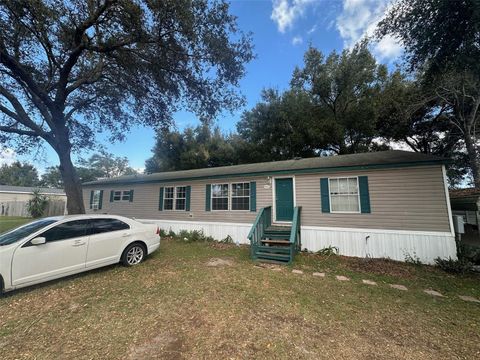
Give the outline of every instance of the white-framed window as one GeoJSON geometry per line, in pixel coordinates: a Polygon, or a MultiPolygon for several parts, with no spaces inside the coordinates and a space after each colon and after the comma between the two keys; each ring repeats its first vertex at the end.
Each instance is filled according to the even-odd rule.
{"type": "Polygon", "coordinates": [[[186,192],[187,186],[171,186],[169,187],[164,187],[163,210],[175,210],[186,211],[186,192]]]}
{"type": "Polygon", "coordinates": [[[130,201],[131,194],[130,190],[115,190],[113,196],[113,201],[130,201]]]}
{"type": "Polygon", "coordinates": [[[186,186],[177,186],[175,190],[175,210],[183,210],[183,212],[186,208],[186,186]]]}
{"type": "Polygon", "coordinates": [[[223,184],[211,184],[211,207],[212,211],[225,211],[250,210],[250,183],[234,183],[230,184],[227,183],[223,184]]]}
{"type": "Polygon", "coordinates": [[[250,210],[250,183],[246,183],[235,183],[231,184],[231,210],[250,210]]]}
{"type": "Polygon", "coordinates": [[[100,202],[101,191],[99,190],[95,190],[93,191],[92,208],[94,210],[99,210],[100,202]]]}
{"type": "Polygon", "coordinates": [[[211,184],[211,206],[213,211],[220,210],[229,210],[229,184],[211,184]]]}
{"type": "Polygon", "coordinates": [[[173,210],[174,208],[175,188],[173,187],[165,187],[164,190],[164,200],[163,209],[166,210],[173,210]]]}
{"type": "Polygon", "coordinates": [[[338,178],[329,178],[330,207],[331,213],[360,213],[360,201],[359,194],[358,177],[340,177],[338,178]]]}

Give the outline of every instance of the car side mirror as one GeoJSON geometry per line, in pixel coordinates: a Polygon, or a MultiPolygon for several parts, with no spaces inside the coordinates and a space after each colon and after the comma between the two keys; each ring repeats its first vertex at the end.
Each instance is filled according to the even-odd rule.
{"type": "Polygon", "coordinates": [[[31,242],[32,245],[38,245],[45,244],[46,242],[46,238],[44,237],[37,237],[31,240],[31,242]]]}

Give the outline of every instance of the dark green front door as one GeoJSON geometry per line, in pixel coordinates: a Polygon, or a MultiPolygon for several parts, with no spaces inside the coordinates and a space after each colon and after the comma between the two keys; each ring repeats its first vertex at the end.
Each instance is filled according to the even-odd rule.
{"type": "Polygon", "coordinates": [[[293,178],[280,178],[275,180],[275,197],[276,217],[275,221],[292,221],[294,208],[293,187],[293,178]]]}

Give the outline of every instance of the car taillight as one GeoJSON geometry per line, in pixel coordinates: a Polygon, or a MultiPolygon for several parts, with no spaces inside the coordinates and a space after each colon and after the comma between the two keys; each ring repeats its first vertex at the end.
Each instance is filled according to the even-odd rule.
{"type": "Polygon", "coordinates": [[[159,235],[160,235],[160,228],[157,226],[156,234],[159,235]]]}

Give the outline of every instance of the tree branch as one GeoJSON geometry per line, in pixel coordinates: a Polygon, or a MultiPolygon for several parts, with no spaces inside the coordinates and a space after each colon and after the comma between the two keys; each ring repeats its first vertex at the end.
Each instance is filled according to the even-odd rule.
{"type": "MultiPolygon", "coordinates": [[[[38,136],[42,136],[46,135],[45,131],[38,126],[28,115],[22,105],[13,94],[8,91],[7,89],[0,85],[0,95],[7,99],[15,110],[16,112],[12,118],[20,123],[38,134],[38,136]]],[[[7,112],[1,111],[11,117],[11,111],[7,112]]]]}
{"type": "Polygon", "coordinates": [[[0,126],[0,132],[14,133],[14,134],[26,136],[35,137],[39,137],[40,135],[33,131],[24,130],[15,128],[10,126],[0,126]]]}
{"type": "Polygon", "coordinates": [[[4,45],[0,43],[0,63],[9,69],[13,73],[18,76],[21,81],[28,87],[29,91],[34,94],[44,102],[49,109],[53,109],[54,105],[50,98],[48,97],[47,93],[42,90],[27,71],[23,67],[17,60],[8,54],[4,45]]]}
{"type": "Polygon", "coordinates": [[[68,82],[68,78],[79,57],[86,48],[87,45],[84,41],[85,31],[89,29],[112,4],[116,2],[116,0],[105,0],[104,4],[97,9],[90,17],[79,26],[76,29],[74,37],[75,43],[75,47],[68,57],[60,71],[60,75],[58,83],[58,87],[55,99],[55,104],[63,104],[68,94],[66,90],[68,82]]]}

